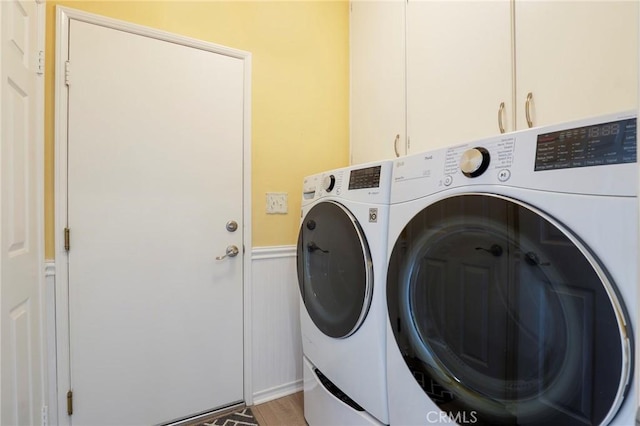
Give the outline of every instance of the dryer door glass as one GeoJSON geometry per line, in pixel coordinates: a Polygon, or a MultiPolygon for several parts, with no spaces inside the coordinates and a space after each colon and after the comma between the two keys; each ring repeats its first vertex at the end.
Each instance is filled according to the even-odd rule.
{"type": "Polygon", "coordinates": [[[389,313],[396,342],[408,367],[427,395],[446,412],[460,419],[474,419],[479,424],[599,424],[612,418],[623,398],[630,376],[632,333],[626,326],[629,322],[615,287],[600,264],[569,230],[534,208],[506,198],[488,194],[452,196],[430,205],[411,220],[397,241],[391,255],[387,291],[389,313]]]}
{"type": "Polygon", "coordinates": [[[346,337],[354,333],[364,320],[371,301],[373,280],[372,262],[368,246],[358,222],[350,212],[340,204],[328,201],[320,203],[311,208],[304,218],[300,229],[297,248],[297,265],[299,286],[303,302],[309,315],[317,327],[328,336],[338,338],[346,337]]]}

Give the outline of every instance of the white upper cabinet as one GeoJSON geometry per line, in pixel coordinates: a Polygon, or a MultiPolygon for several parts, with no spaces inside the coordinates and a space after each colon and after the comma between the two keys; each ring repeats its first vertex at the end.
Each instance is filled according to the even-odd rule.
{"type": "Polygon", "coordinates": [[[515,0],[477,1],[426,0],[382,1],[352,1],[351,28],[351,133],[353,162],[394,157],[393,140],[399,134],[398,154],[413,153],[499,134],[529,127],[527,115],[533,127],[638,108],[638,1],[549,1],[515,0]]]}
{"type": "Polygon", "coordinates": [[[407,8],[407,128],[410,152],[418,152],[500,133],[500,124],[506,132],[513,130],[513,94],[511,28],[511,6],[509,1],[408,1],[407,8]]]}
{"type": "Polygon", "coordinates": [[[534,126],[549,124],[603,114],[637,108],[638,60],[638,1],[515,1],[515,12],[517,128],[527,128],[525,104],[528,92],[533,94],[530,104],[530,116],[534,126]]]}
{"type": "Polygon", "coordinates": [[[351,5],[350,26],[351,86],[350,103],[351,164],[391,158],[406,154],[405,77],[405,0],[392,0],[390,1],[353,1],[351,5]]]}

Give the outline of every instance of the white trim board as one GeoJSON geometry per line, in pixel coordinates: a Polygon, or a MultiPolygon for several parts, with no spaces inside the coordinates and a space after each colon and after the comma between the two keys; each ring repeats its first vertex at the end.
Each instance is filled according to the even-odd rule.
{"type": "Polygon", "coordinates": [[[302,379],[292,382],[288,383],[268,389],[261,391],[257,392],[253,395],[254,401],[254,405],[258,405],[267,402],[287,396],[298,392],[303,390],[303,380],[302,379]]]}
{"type": "Polygon", "coordinates": [[[283,246],[276,246],[254,247],[252,250],[252,259],[257,260],[272,259],[288,257],[296,257],[296,245],[285,245],[283,246]]]}

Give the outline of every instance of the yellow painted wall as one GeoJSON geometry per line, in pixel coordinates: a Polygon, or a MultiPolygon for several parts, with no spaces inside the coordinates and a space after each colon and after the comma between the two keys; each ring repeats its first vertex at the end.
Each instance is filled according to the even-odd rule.
{"type": "Polygon", "coordinates": [[[45,96],[45,257],[55,257],[54,238],[54,85],[55,55],[55,5],[61,5],[252,52],[252,200],[253,206],[252,223],[254,247],[295,244],[298,228],[302,178],[306,175],[348,164],[349,7],[347,1],[124,1],[120,0],[86,1],[47,0],[45,96]],[[265,192],[288,192],[289,213],[285,215],[266,215],[265,192]]]}

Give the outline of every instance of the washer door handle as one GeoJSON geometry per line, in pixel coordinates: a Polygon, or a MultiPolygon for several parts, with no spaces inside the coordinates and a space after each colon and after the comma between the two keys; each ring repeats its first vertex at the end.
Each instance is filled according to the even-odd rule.
{"type": "Polygon", "coordinates": [[[307,244],[307,248],[309,252],[314,252],[317,250],[321,251],[323,253],[329,253],[329,251],[321,248],[314,242],[312,241],[307,244]]]}

